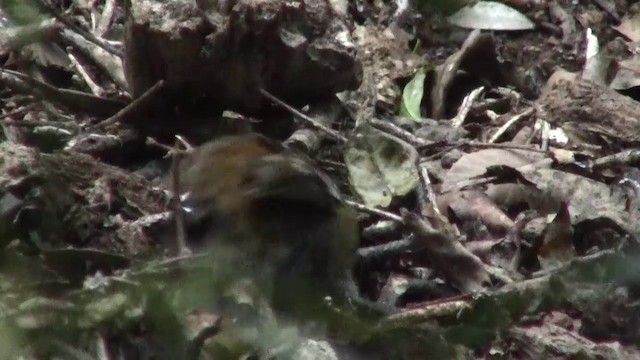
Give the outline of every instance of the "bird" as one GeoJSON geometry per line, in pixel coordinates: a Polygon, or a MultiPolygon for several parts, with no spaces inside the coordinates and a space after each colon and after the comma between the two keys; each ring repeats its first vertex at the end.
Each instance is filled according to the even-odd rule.
{"type": "Polygon", "coordinates": [[[310,157],[262,135],[252,134],[222,136],[200,146],[180,160],[178,167],[180,208],[185,218],[187,238],[189,245],[218,253],[234,271],[253,277],[272,301],[274,308],[288,310],[310,306],[326,296],[341,298],[353,297],[355,286],[351,274],[359,244],[359,227],[354,211],[343,203],[341,195],[334,181],[318,167],[310,157]]]}

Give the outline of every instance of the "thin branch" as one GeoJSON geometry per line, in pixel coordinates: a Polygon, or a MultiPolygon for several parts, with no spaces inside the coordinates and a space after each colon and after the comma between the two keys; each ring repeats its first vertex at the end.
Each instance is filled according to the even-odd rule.
{"type": "Polygon", "coordinates": [[[262,95],[285,109],[295,116],[308,123],[310,126],[323,132],[329,136],[333,139],[341,143],[345,143],[348,141],[347,138],[340,134],[340,133],[321,124],[317,121],[299,111],[273,95],[264,89],[258,89],[262,95]]]}
{"type": "Polygon", "coordinates": [[[402,223],[403,221],[402,217],[386,211],[375,208],[359,203],[349,200],[345,200],[343,202],[357,210],[368,213],[374,215],[380,216],[386,219],[402,223]]]}
{"type": "MultiPolygon", "coordinates": [[[[176,238],[179,256],[187,256],[192,254],[192,251],[188,248],[186,240],[186,232],[185,227],[184,214],[180,206],[181,202],[180,198],[181,190],[180,175],[179,166],[182,155],[176,152],[173,155],[171,172],[172,178],[172,202],[174,206],[175,221],[176,227],[176,238]]],[[[178,150],[180,142],[176,139],[175,148],[178,150]]]]}
{"type": "Polygon", "coordinates": [[[48,4],[43,0],[34,0],[40,9],[52,16],[70,29],[77,33],[89,41],[93,42],[93,43],[107,51],[117,56],[122,58],[123,54],[121,50],[116,49],[102,39],[97,38],[96,36],[89,32],[76,25],[57,10],[48,4]]]}
{"type": "Polygon", "coordinates": [[[164,86],[164,80],[160,80],[150,88],[145,91],[145,93],[132,101],[115,114],[107,119],[95,125],[94,130],[103,129],[113,124],[120,122],[124,122],[128,119],[130,114],[141,108],[144,108],[161,90],[164,86]]]}

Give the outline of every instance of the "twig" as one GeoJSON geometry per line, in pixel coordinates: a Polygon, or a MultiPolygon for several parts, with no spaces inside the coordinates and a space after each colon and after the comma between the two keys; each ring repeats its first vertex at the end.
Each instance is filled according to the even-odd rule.
{"type": "Polygon", "coordinates": [[[125,122],[128,118],[130,114],[135,113],[138,109],[143,108],[157,95],[164,86],[164,80],[160,80],[150,88],[145,91],[145,93],[132,101],[111,117],[95,125],[93,130],[103,129],[113,124],[120,122],[125,122]]]}
{"type": "Polygon", "coordinates": [[[99,20],[97,27],[95,30],[96,35],[102,38],[107,32],[112,19],[115,7],[115,0],[106,0],[104,4],[102,13],[99,20]]]}
{"type": "Polygon", "coordinates": [[[490,281],[489,271],[487,265],[483,263],[481,259],[472,253],[466,248],[455,238],[447,232],[434,229],[429,222],[418,215],[401,209],[402,217],[407,228],[411,230],[416,238],[416,242],[421,246],[422,250],[421,252],[429,262],[430,266],[439,273],[447,280],[464,293],[468,293],[482,290],[484,283],[490,281]],[[456,262],[456,267],[452,269],[451,264],[452,260],[456,262]]]}
{"type": "Polygon", "coordinates": [[[629,149],[618,153],[610,155],[604,156],[600,158],[593,161],[592,167],[594,170],[614,166],[624,165],[628,164],[635,163],[640,160],[640,149],[629,149]]]}
{"type": "MultiPolygon", "coordinates": [[[[431,183],[429,179],[429,175],[426,166],[421,165],[420,160],[416,159],[416,166],[419,179],[421,185],[419,188],[419,192],[423,202],[426,200],[431,204],[434,212],[440,215],[440,211],[437,205],[436,200],[436,195],[431,183]]],[[[423,214],[426,214],[426,204],[423,204],[424,208],[421,209],[423,214]]]]}
{"type": "MultiPolygon", "coordinates": [[[[415,160],[414,164],[419,181],[419,185],[416,190],[417,196],[417,201],[420,213],[424,215],[428,213],[429,195],[429,191],[427,188],[428,184],[428,180],[422,172],[423,169],[425,169],[420,163],[420,159],[419,157],[415,160]]],[[[435,206],[434,209],[438,209],[435,206]]]]}
{"type": "Polygon", "coordinates": [[[83,112],[94,115],[101,116],[106,114],[111,115],[121,109],[124,103],[120,101],[112,99],[99,97],[79,91],[69,89],[57,88],[19,72],[6,69],[0,69],[0,83],[13,89],[17,92],[29,94],[33,95],[45,100],[66,106],[70,109],[83,112]]]}
{"type": "Polygon", "coordinates": [[[451,119],[451,124],[453,128],[461,127],[468,114],[471,110],[476,100],[482,95],[484,91],[484,87],[482,86],[475,89],[468,94],[464,99],[462,103],[459,108],[457,115],[451,119]]]}
{"type": "Polygon", "coordinates": [[[381,220],[372,225],[371,225],[362,230],[362,238],[370,238],[385,235],[395,231],[398,227],[399,223],[395,221],[389,220],[381,220]]]}
{"type": "Polygon", "coordinates": [[[150,264],[148,268],[153,269],[162,268],[166,268],[174,266],[181,267],[183,263],[194,263],[198,260],[204,259],[211,254],[203,253],[190,254],[184,255],[179,255],[174,257],[170,257],[163,260],[159,262],[150,264]]]}
{"type": "MultiPolygon", "coordinates": [[[[339,118],[342,109],[342,105],[336,96],[332,96],[314,105],[310,105],[308,111],[309,117],[314,119],[317,123],[328,128],[339,118]]],[[[287,146],[296,148],[308,154],[312,154],[316,153],[324,136],[318,129],[305,127],[295,131],[284,143],[287,146]]]]}
{"type": "Polygon", "coordinates": [[[103,335],[101,333],[97,333],[99,334],[96,334],[96,345],[95,343],[96,351],[96,356],[98,360],[110,360],[105,339],[103,335]]]}
{"type": "Polygon", "coordinates": [[[494,143],[513,125],[517,122],[524,118],[526,118],[534,114],[535,109],[532,107],[523,112],[512,117],[506,123],[502,125],[494,135],[489,139],[488,143],[494,143]]]}
{"type": "Polygon", "coordinates": [[[473,142],[475,141],[469,142],[460,142],[459,146],[467,146],[481,148],[488,148],[509,149],[522,150],[540,153],[547,153],[547,151],[535,148],[525,145],[520,145],[505,143],[491,143],[473,142]]]}
{"type": "Polygon", "coordinates": [[[103,40],[98,38],[94,35],[78,26],[64,16],[58,11],[42,0],[34,0],[40,9],[52,16],[69,28],[91,42],[102,48],[110,53],[122,58],[124,53],[114,48],[103,40]]]}
{"type": "MultiPolygon", "coordinates": [[[[192,251],[188,248],[186,240],[186,232],[185,228],[184,215],[180,205],[181,201],[180,197],[181,193],[180,175],[179,166],[182,155],[176,152],[173,155],[171,172],[172,178],[172,193],[173,191],[172,202],[174,205],[174,211],[176,227],[176,238],[179,256],[188,256],[192,254],[192,251]]],[[[175,147],[177,150],[180,142],[176,139],[175,147]]]]}
{"type": "Polygon", "coordinates": [[[474,319],[481,314],[486,314],[492,311],[505,311],[504,304],[517,302],[522,304],[512,314],[511,321],[518,321],[522,316],[521,309],[529,309],[526,313],[533,313],[544,311],[548,306],[539,307],[552,291],[557,291],[557,287],[552,284],[565,277],[569,277],[573,283],[579,284],[583,282],[590,284],[596,283],[601,284],[622,281],[630,278],[629,271],[637,273],[637,266],[624,267],[636,261],[631,257],[613,250],[605,250],[594,254],[575,259],[563,265],[559,268],[554,268],[552,272],[535,278],[509,284],[488,295],[493,301],[486,301],[485,297],[475,299],[468,295],[440,300],[416,309],[406,311],[386,317],[379,324],[379,329],[387,329],[404,327],[459,315],[464,311],[472,311],[464,315],[468,319],[474,319]],[[593,271],[597,269],[632,269],[627,271],[593,271]],[[487,304],[491,304],[488,309],[487,304]]]}
{"type": "Polygon", "coordinates": [[[41,120],[21,120],[3,119],[2,124],[24,128],[32,128],[48,126],[65,130],[73,130],[77,131],[79,128],[78,124],[67,122],[61,122],[41,120]]]}
{"type": "Polygon", "coordinates": [[[264,89],[259,89],[261,94],[267,98],[285,109],[295,116],[308,123],[310,126],[323,132],[329,136],[333,139],[341,143],[345,143],[348,141],[347,138],[340,134],[340,133],[321,124],[315,120],[299,111],[276,97],[264,89]]]}
{"type": "Polygon", "coordinates": [[[368,120],[371,125],[379,129],[387,132],[396,137],[405,141],[411,145],[415,147],[421,147],[429,145],[428,142],[418,137],[396,125],[388,121],[383,121],[373,118],[368,120]]]}
{"type": "Polygon", "coordinates": [[[434,119],[438,120],[443,118],[445,101],[446,98],[454,78],[463,60],[469,51],[469,49],[475,46],[481,38],[481,31],[477,29],[470,33],[459,51],[449,57],[443,64],[438,67],[435,83],[430,94],[432,104],[431,115],[434,119]]]}
{"type": "Polygon", "coordinates": [[[36,106],[36,104],[34,103],[30,103],[32,104],[29,104],[13,110],[7,113],[0,115],[0,120],[4,120],[4,119],[15,116],[24,114],[29,111],[33,110],[36,106]]]}
{"type": "Polygon", "coordinates": [[[548,151],[549,147],[551,126],[550,125],[547,121],[542,120],[540,121],[541,129],[541,140],[540,149],[544,151],[548,151]]]}
{"type": "Polygon", "coordinates": [[[64,29],[59,33],[66,46],[71,46],[89,59],[110,78],[111,78],[121,91],[126,92],[128,89],[128,85],[124,75],[122,60],[121,58],[108,52],[74,32],[68,29],[64,29]]]}
{"type": "Polygon", "coordinates": [[[392,213],[388,212],[359,203],[349,200],[344,200],[344,204],[345,203],[350,206],[357,210],[362,211],[374,215],[380,216],[386,219],[402,223],[403,221],[401,217],[392,213]]]}
{"type": "Polygon", "coordinates": [[[620,23],[621,21],[620,15],[617,13],[616,8],[615,2],[600,0],[592,0],[595,4],[607,12],[616,22],[620,23]]]}
{"type": "Polygon", "coordinates": [[[407,251],[414,249],[416,246],[416,242],[414,237],[410,237],[406,239],[397,240],[388,242],[383,244],[365,247],[358,249],[357,253],[359,257],[365,260],[371,260],[376,258],[387,257],[398,254],[401,254],[407,251]]]}
{"type": "Polygon", "coordinates": [[[188,154],[189,150],[184,151],[177,148],[166,145],[159,142],[153,138],[147,136],[146,141],[146,145],[153,146],[157,147],[167,152],[167,154],[165,158],[169,157],[176,153],[178,153],[182,155],[184,155],[188,154]]]}
{"type": "Polygon", "coordinates": [[[194,147],[181,135],[177,134],[175,136],[177,141],[183,146],[184,146],[186,152],[188,153],[192,153],[194,151],[194,147]]]}
{"type": "Polygon", "coordinates": [[[80,62],[78,61],[76,57],[71,54],[67,54],[72,63],[75,67],[80,75],[83,79],[93,94],[97,96],[103,96],[105,92],[100,86],[95,83],[89,74],[84,68],[80,62]]]}

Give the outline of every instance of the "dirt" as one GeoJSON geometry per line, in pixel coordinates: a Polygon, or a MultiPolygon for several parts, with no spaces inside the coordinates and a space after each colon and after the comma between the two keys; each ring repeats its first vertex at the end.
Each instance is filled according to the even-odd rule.
{"type": "Polygon", "coordinates": [[[398,2],[377,0],[177,1],[146,0],[134,2],[5,1],[0,7],[6,19],[0,32],[0,102],[2,133],[0,148],[0,336],[0,358],[203,359],[215,358],[438,359],[639,358],[637,263],[639,239],[638,105],[636,43],[618,27],[639,10],[631,1],[501,1],[532,21],[532,29],[513,31],[463,29],[448,22],[447,15],[422,6],[438,3],[414,1],[402,12],[398,2]],[[224,135],[258,132],[304,153],[340,187],[342,205],[356,209],[361,241],[352,275],[363,304],[330,303],[312,323],[290,318],[273,308],[251,280],[233,279],[235,267],[198,251],[178,253],[180,225],[174,211],[180,202],[167,187],[175,154],[224,135]],[[597,37],[600,53],[587,57],[594,44],[589,32],[597,37]]]}

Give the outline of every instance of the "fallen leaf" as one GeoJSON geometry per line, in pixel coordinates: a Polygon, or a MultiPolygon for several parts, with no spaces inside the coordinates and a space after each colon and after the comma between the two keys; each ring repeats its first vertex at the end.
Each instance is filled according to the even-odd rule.
{"type": "Polygon", "coordinates": [[[412,80],[407,83],[403,90],[400,111],[400,115],[411,119],[416,122],[420,123],[422,119],[420,111],[420,107],[424,91],[424,83],[426,75],[426,72],[424,68],[420,68],[415,75],[412,80]]]}
{"type": "Polygon", "coordinates": [[[571,219],[568,207],[566,203],[562,202],[560,208],[553,220],[548,226],[541,246],[538,251],[538,258],[543,269],[557,266],[574,258],[576,255],[572,240],[573,233],[571,225],[571,219]]]}
{"type": "Polygon", "coordinates": [[[462,8],[448,18],[451,23],[462,28],[488,30],[509,31],[532,30],[536,25],[526,16],[513,8],[501,3],[492,1],[480,1],[462,8]]]}
{"type": "Polygon", "coordinates": [[[389,206],[393,198],[405,195],[415,188],[419,179],[415,165],[418,154],[414,148],[400,139],[366,125],[357,129],[354,136],[350,139],[345,152],[345,161],[349,174],[350,183],[367,206],[389,206]]]}
{"type": "Polygon", "coordinates": [[[634,14],[625,14],[619,26],[614,26],[613,28],[628,38],[633,42],[640,42],[640,13],[636,13],[634,14]]]}
{"type": "Polygon", "coordinates": [[[541,160],[544,156],[540,152],[522,150],[508,149],[484,149],[472,153],[466,154],[456,161],[447,172],[444,177],[442,185],[442,192],[452,191],[456,187],[458,183],[484,174],[489,167],[504,165],[515,168],[522,166],[541,160]]]}

